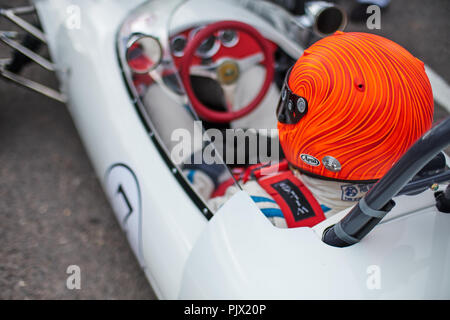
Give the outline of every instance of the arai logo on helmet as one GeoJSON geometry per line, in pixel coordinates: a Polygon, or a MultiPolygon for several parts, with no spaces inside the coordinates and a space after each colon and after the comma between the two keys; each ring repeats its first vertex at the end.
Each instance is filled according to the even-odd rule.
{"type": "Polygon", "coordinates": [[[320,165],[320,161],[316,158],[310,155],[305,154],[301,154],[301,157],[302,161],[309,165],[314,166],[318,166],[320,165]]]}

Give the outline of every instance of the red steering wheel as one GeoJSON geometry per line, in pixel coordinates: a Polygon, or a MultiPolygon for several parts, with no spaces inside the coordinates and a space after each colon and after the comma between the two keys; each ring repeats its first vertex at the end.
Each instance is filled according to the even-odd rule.
{"type": "Polygon", "coordinates": [[[217,123],[228,123],[244,116],[253,111],[258,106],[265,96],[270,87],[274,73],[274,64],[272,52],[266,40],[256,29],[249,25],[238,21],[222,21],[210,24],[196,33],[192,40],[187,44],[180,68],[181,78],[188,96],[199,117],[205,120],[217,123]],[[234,95],[234,90],[236,81],[239,77],[240,73],[244,72],[253,66],[260,63],[265,67],[266,73],[264,82],[259,92],[253,100],[246,106],[233,112],[228,105],[228,111],[223,112],[212,110],[206,106],[196,97],[191,84],[190,75],[200,75],[209,77],[220,82],[228,104],[229,104],[228,94],[234,95]],[[263,52],[244,58],[224,58],[208,65],[192,66],[194,54],[205,39],[220,30],[227,30],[230,29],[237,30],[249,34],[257,43],[263,52]]]}

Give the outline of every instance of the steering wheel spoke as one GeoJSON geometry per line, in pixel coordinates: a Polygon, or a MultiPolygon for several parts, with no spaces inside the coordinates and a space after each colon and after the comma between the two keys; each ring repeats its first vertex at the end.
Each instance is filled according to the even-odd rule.
{"type": "Polygon", "coordinates": [[[233,84],[225,84],[221,85],[224,94],[226,105],[228,112],[231,112],[235,110],[235,104],[237,84],[235,83],[231,83],[233,84]]]}
{"type": "Polygon", "coordinates": [[[248,70],[252,67],[264,61],[264,57],[263,53],[257,53],[255,54],[239,60],[237,60],[237,63],[239,67],[239,71],[242,73],[248,70]]]}
{"type": "Polygon", "coordinates": [[[206,77],[214,80],[218,80],[217,73],[217,65],[215,64],[211,64],[207,65],[194,65],[190,67],[190,75],[206,77]]]}

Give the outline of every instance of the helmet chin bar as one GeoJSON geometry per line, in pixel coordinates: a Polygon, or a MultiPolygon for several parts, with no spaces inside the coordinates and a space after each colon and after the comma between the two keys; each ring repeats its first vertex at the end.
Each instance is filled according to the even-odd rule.
{"type": "Polygon", "coordinates": [[[374,186],[352,209],[340,222],[327,228],[323,233],[322,238],[323,242],[336,247],[346,247],[358,242],[372,230],[395,205],[395,202],[391,199],[399,193],[406,184],[434,157],[443,149],[450,144],[450,116],[423,135],[396,163],[374,186]]]}

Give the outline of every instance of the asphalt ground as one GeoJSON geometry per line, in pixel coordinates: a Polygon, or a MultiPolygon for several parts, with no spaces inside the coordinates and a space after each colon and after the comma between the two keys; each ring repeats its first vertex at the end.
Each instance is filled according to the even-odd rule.
{"type": "MultiPolygon", "coordinates": [[[[155,295],[139,267],[123,233],[120,228],[102,190],[71,119],[64,105],[0,79],[0,299],[154,299],[155,295]],[[70,290],[66,288],[67,268],[71,265],[78,265],[81,270],[81,290],[70,290]]],[[[450,63],[448,59],[450,51],[450,1],[392,0],[389,10],[381,14],[381,30],[368,30],[364,24],[350,24],[345,31],[357,31],[372,32],[385,36],[401,44],[433,69],[450,83],[450,63]]],[[[30,66],[23,74],[29,77],[56,86],[56,80],[53,75],[36,66],[30,66]]],[[[441,119],[449,113],[436,104],[435,119],[441,119]]],[[[10,50],[0,46],[0,57],[7,57],[10,50]]],[[[0,30],[11,29],[9,23],[0,20],[0,30]]],[[[0,7],[11,6],[11,1],[0,0],[0,7]]],[[[14,5],[25,5],[26,1],[15,0],[14,5]]],[[[340,1],[347,9],[352,2],[340,1]]]]}

